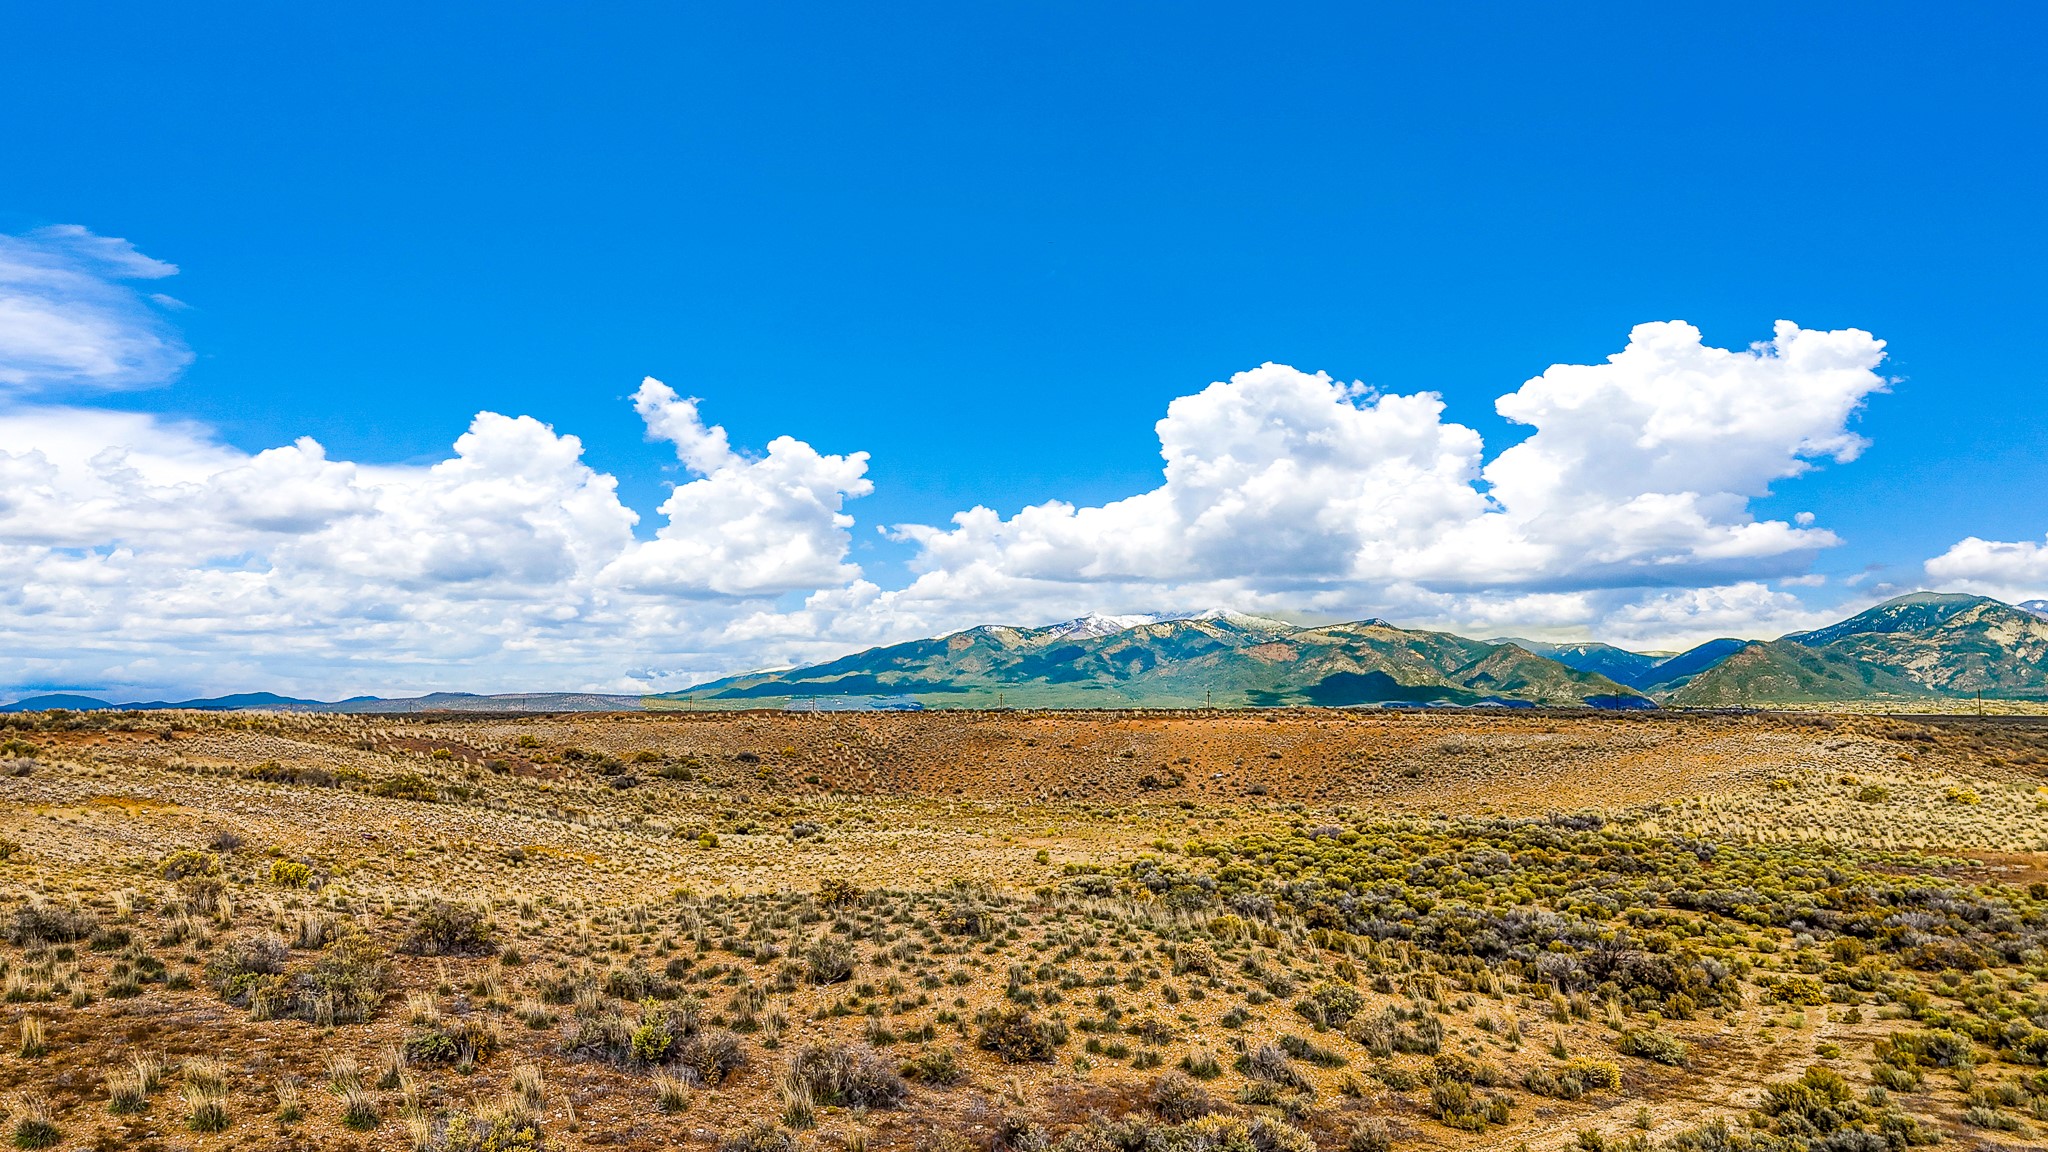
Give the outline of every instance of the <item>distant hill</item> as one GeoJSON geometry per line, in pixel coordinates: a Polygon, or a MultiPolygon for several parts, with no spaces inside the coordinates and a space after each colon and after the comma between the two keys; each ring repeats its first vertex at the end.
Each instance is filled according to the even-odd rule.
{"type": "Polygon", "coordinates": [[[1991,598],[1916,592],[1893,599],[1836,624],[1765,643],[1751,643],[1697,675],[1665,697],[1668,703],[1685,706],[1759,706],[1868,700],[1965,699],[2048,700],[2048,620],[1991,598]]]}
{"type": "Polygon", "coordinates": [[[1378,619],[1312,628],[1227,611],[1158,620],[1100,634],[1070,623],[1035,629],[988,625],[945,636],[872,649],[819,665],[731,677],[647,700],[651,707],[789,706],[836,696],[907,696],[930,706],[1137,707],[1406,704],[1645,707],[1651,701],[1608,677],[1576,670],[1512,644],[1491,644],[1444,633],[1400,629],[1378,619]]]}
{"type": "Polygon", "coordinates": [[[326,707],[321,702],[284,696],[269,692],[249,692],[216,697],[173,701],[150,701],[119,704],[112,707],[124,710],[182,709],[216,711],[255,710],[306,710],[326,707]]]}
{"type": "Polygon", "coordinates": [[[1671,691],[1681,686],[1700,673],[1711,668],[1753,642],[1732,638],[1718,638],[1703,643],[1659,663],[1648,676],[1634,686],[1653,693],[1671,691]]]}
{"type": "Polygon", "coordinates": [[[1673,690],[1701,671],[1711,667],[1752,641],[1727,638],[1712,640],[1678,654],[1637,652],[1598,642],[1560,644],[1509,638],[1489,641],[1496,644],[1513,644],[1579,671],[1600,674],[1637,691],[1649,694],[1673,690]]]}
{"type": "Polygon", "coordinates": [[[1540,642],[1514,638],[1503,638],[1487,641],[1494,644],[1512,644],[1576,670],[1603,675],[1623,685],[1638,687],[1655,679],[1651,674],[1666,660],[1667,655],[1641,653],[1598,642],[1563,644],[1540,642]]]}
{"type": "Polygon", "coordinates": [[[107,710],[134,711],[168,709],[215,711],[261,710],[348,713],[388,713],[442,711],[498,713],[596,711],[636,711],[642,708],[642,696],[586,693],[526,693],[491,695],[459,693],[434,693],[419,697],[390,699],[368,696],[330,702],[288,697],[265,691],[177,701],[162,700],[113,703],[95,697],[73,694],[48,694],[24,698],[0,707],[0,713],[64,709],[78,711],[107,710]]]}
{"type": "Polygon", "coordinates": [[[112,709],[114,705],[102,699],[90,696],[67,693],[54,693],[28,697],[0,706],[0,713],[55,710],[86,711],[112,709]]]}
{"type": "Polygon", "coordinates": [[[518,693],[487,695],[442,692],[409,698],[367,698],[330,704],[318,704],[306,709],[314,711],[362,713],[391,713],[437,711],[496,713],[540,712],[636,711],[641,709],[643,697],[635,695],[584,693],[518,693]]]}

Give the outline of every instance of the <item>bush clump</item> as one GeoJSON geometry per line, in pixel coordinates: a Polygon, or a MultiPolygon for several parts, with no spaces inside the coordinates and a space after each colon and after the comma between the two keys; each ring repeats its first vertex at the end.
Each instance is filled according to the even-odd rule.
{"type": "Polygon", "coordinates": [[[1523,1087],[1536,1094],[1566,1100],[1575,1100],[1591,1091],[1619,1089],[1621,1079],[1618,1066],[1611,1062],[1575,1056],[1555,1067],[1532,1068],[1523,1076],[1523,1087]]]}
{"type": "Polygon", "coordinates": [[[809,1045],[796,1054],[789,1066],[790,1077],[808,1088],[815,1103],[821,1106],[847,1106],[873,1108],[891,1108],[899,1104],[908,1090],[902,1076],[871,1048],[864,1045],[809,1045]]]}
{"type": "Polygon", "coordinates": [[[449,955],[472,956],[492,955],[496,950],[493,928],[485,912],[478,907],[435,900],[415,918],[401,945],[401,951],[413,954],[434,956],[449,955]]]}
{"type": "Polygon", "coordinates": [[[717,1144],[717,1152],[795,1152],[797,1144],[793,1136],[771,1122],[764,1120],[757,1120],[739,1131],[725,1136],[717,1144]]]}
{"type": "Polygon", "coordinates": [[[811,984],[826,985],[841,982],[850,979],[857,965],[857,959],[852,945],[838,938],[827,936],[813,943],[804,953],[805,976],[811,984]]]}
{"type": "Polygon", "coordinates": [[[1661,1031],[1644,1029],[1625,1032],[1617,1043],[1617,1048],[1622,1054],[1646,1059],[1658,1063],[1681,1068],[1689,1065],[1690,1059],[1689,1048],[1684,1042],[1661,1031]]]}
{"type": "Polygon", "coordinates": [[[1797,1080],[1767,1085],[1765,1097],[1751,1118],[1752,1125],[1777,1136],[1799,1139],[1816,1152],[1875,1152],[1937,1142],[1940,1137],[1914,1118],[1894,1108],[1858,1098],[1843,1076],[1827,1068],[1813,1065],[1797,1080]]]}
{"type": "Polygon", "coordinates": [[[733,1074],[746,1066],[747,1058],[745,1045],[737,1034],[722,1028],[712,1028],[691,1036],[676,1047],[677,1063],[695,1073],[701,1083],[714,1086],[722,1083],[733,1074]]]}
{"type": "Polygon", "coordinates": [[[1056,1058],[1058,1048],[1068,1040],[1068,1029],[1064,1023],[1056,1020],[1040,1020],[1022,1006],[1006,1006],[992,1011],[986,1016],[977,1039],[978,1046],[994,1053],[1008,1063],[1051,1062],[1056,1058]]]}
{"type": "Polygon", "coordinates": [[[840,878],[826,878],[820,885],[816,897],[818,905],[822,908],[832,910],[849,907],[859,902],[863,894],[860,888],[850,882],[840,878]]]}
{"type": "Polygon", "coordinates": [[[406,1037],[403,1047],[408,1059],[421,1064],[447,1064],[466,1069],[475,1066],[495,1052],[501,1041],[496,1030],[483,1020],[470,1018],[445,1026],[419,1030],[406,1037]]]}
{"type": "Polygon", "coordinates": [[[1941,1068],[1964,1066],[1974,1064],[1977,1058],[1976,1046],[1970,1038],[1951,1030],[1938,1028],[1900,1032],[1878,1042],[1873,1049],[1873,1054],[1879,1061],[1901,1069],[1910,1069],[1923,1064],[1941,1068]]]}
{"type": "Polygon", "coordinates": [[[1489,1125],[1507,1123],[1512,1105],[1512,1098],[1498,1092],[1482,1099],[1465,1083],[1458,1081],[1442,1081],[1431,1090],[1430,1112],[1441,1122],[1451,1127],[1474,1132],[1484,1131],[1489,1125]]]}
{"type": "Polygon", "coordinates": [[[264,978],[283,974],[289,957],[288,945],[276,935],[239,936],[225,943],[203,968],[203,978],[220,998],[238,1007],[250,1007],[253,991],[264,978]]]}
{"type": "MultiPolygon", "coordinates": [[[[237,982],[240,967],[268,962],[268,944],[236,953],[224,949],[217,988],[247,990],[245,1003],[255,1019],[296,1018],[322,1025],[368,1022],[389,984],[389,963],[383,952],[370,937],[356,929],[346,928],[317,959],[303,964],[283,966],[277,973],[258,973],[253,981],[237,982]]],[[[216,971],[209,965],[210,979],[216,971]]]]}
{"type": "Polygon", "coordinates": [[[1363,995],[1350,985],[1336,981],[1321,981],[1312,987],[1305,997],[1295,1004],[1295,1012],[1316,1025],[1342,1028],[1361,1010],[1365,1002],[1363,995]]]}
{"type": "Polygon", "coordinates": [[[330,788],[338,787],[345,779],[359,778],[359,774],[352,772],[338,772],[315,766],[283,764],[275,760],[269,760],[240,772],[244,778],[267,783],[330,788]]]}
{"type": "Polygon", "coordinates": [[[439,800],[439,792],[433,783],[416,773],[404,772],[378,780],[369,788],[372,794],[381,797],[423,802],[433,802],[439,800]]]}
{"type": "Polygon", "coordinates": [[[1292,1059],[1286,1050],[1276,1045],[1265,1044],[1247,1052],[1236,1061],[1236,1069],[1249,1079],[1299,1091],[1309,1090],[1312,1086],[1308,1078],[1293,1065],[1292,1059]]]}
{"type": "Polygon", "coordinates": [[[7,939],[15,945],[26,947],[51,943],[70,943],[93,936],[98,927],[98,920],[91,911],[72,905],[56,905],[37,902],[17,908],[8,926],[7,939]]]}
{"type": "Polygon", "coordinates": [[[221,868],[217,858],[211,853],[197,850],[185,849],[172,853],[159,863],[157,871],[162,878],[173,882],[192,876],[214,876],[220,874],[221,868]]]}
{"type": "Polygon", "coordinates": [[[1197,1081],[1184,1072],[1168,1072],[1154,1081],[1148,1092],[1148,1101],[1156,1114],[1165,1122],[1178,1123],[1208,1115],[1215,1110],[1215,1101],[1208,1091],[1197,1081]]]}

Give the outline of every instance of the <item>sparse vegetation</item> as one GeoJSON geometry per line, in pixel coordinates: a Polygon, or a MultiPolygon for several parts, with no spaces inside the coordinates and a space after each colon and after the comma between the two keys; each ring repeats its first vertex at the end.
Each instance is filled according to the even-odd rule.
{"type": "Polygon", "coordinates": [[[1919,1145],[1943,1128],[2025,1141],[2048,1119],[2048,884],[2019,862],[2048,839],[2020,733],[1877,718],[1600,717],[1281,713],[1212,718],[774,716],[479,720],[140,714],[0,717],[40,752],[0,815],[12,856],[0,873],[0,984],[14,1084],[5,1129],[221,1151],[281,1131],[304,1144],[507,1150],[589,1146],[607,1131],[751,1147],[940,1148],[957,1130],[933,1118],[989,1115],[1005,1152],[1204,1147],[1270,1152],[1519,1143],[1541,1129],[1588,1152],[1861,1152],[1919,1145]],[[1706,1108],[1738,1087],[1757,1091],[1754,1111],[1706,1108]],[[199,1053],[169,1076],[150,1052],[199,1053]]]}

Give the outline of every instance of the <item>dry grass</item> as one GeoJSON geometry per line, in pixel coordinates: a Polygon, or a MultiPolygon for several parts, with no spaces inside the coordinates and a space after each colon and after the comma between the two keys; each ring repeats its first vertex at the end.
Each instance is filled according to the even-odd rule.
{"type": "Polygon", "coordinates": [[[2024,1146],[2045,1126],[2048,1086],[1983,1042],[1968,1074],[1876,1056],[1888,1036],[2027,1013],[2048,959],[1979,951],[1981,969],[1915,968],[1901,941],[1855,992],[1826,925],[1682,908],[1598,854],[1559,867],[1625,899],[1616,908],[1550,891],[1527,847],[1490,855],[1552,810],[1603,813],[1609,837],[1669,870],[1680,842],[1755,863],[1759,883],[1802,884],[1802,860],[1876,880],[1893,875],[2031,909],[2025,886],[2047,877],[2048,815],[2035,779],[2047,745],[2020,721],[1288,712],[1272,714],[665,715],[426,719],[142,714],[19,732],[39,748],[30,771],[0,781],[0,918],[19,929],[0,949],[10,1056],[0,1063],[0,1097],[28,1100],[8,1115],[104,1146],[414,1148],[666,1148],[785,1138],[816,1147],[907,1149],[940,1130],[977,1148],[1060,1140],[1092,1114],[1227,1131],[1274,1152],[1302,1132],[1326,1148],[1573,1146],[1658,1142],[1714,1117],[1746,1117],[1768,1084],[1812,1066],[1841,1070],[1859,1095],[1889,1078],[1891,1103],[1931,1123],[2024,1146]],[[1733,966],[1733,998],[1707,1006],[1548,976],[1535,958],[1465,965],[1459,943],[1408,936],[1442,920],[1420,902],[1322,913],[1304,878],[1365,875],[1334,837],[1377,827],[1417,863],[1448,853],[1473,879],[1428,883],[1432,902],[1472,900],[1503,867],[1522,879],[1493,895],[1733,966]],[[349,997],[368,994],[368,1021],[353,1023],[349,997]]]}

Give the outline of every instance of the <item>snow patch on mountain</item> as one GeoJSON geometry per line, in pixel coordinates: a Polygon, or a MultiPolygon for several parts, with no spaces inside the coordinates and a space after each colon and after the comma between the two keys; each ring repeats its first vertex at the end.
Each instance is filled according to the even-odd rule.
{"type": "Polygon", "coordinates": [[[1182,621],[1211,622],[1244,631],[1277,632],[1291,631],[1299,626],[1286,621],[1246,614],[1220,606],[1194,612],[1154,612],[1117,614],[1093,613],[1074,619],[1050,625],[1037,631],[1048,637],[1058,639],[1094,639],[1149,625],[1182,621]]]}
{"type": "Polygon", "coordinates": [[[1090,613],[1081,617],[1047,626],[1043,631],[1047,636],[1063,639],[1091,639],[1115,634],[1136,627],[1169,621],[1193,618],[1193,613],[1150,613],[1116,614],[1090,613]]]}

